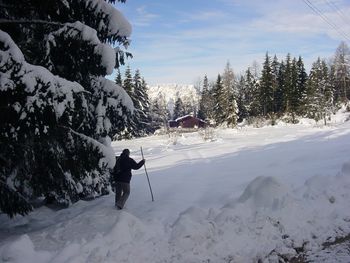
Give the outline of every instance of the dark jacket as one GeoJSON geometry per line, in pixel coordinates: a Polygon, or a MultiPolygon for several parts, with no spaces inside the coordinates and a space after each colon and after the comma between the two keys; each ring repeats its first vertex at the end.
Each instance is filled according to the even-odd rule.
{"type": "Polygon", "coordinates": [[[116,180],[117,182],[130,183],[132,175],[131,170],[137,170],[141,168],[144,164],[144,162],[146,161],[142,160],[138,163],[134,160],[131,158],[127,156],[122,154],[120,157],[120,171],[116,176],[116,180]]]}

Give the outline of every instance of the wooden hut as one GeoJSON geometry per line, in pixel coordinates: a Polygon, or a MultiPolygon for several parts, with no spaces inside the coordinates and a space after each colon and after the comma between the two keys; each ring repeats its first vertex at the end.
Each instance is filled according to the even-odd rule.
{"type": "Polygon", "coordinates": [[[185,115],[187,116],[180,117],[175,120],[168,121],[170,129],[171,128],[183,128],[187,129],[198,128],[204,128],[208,125],[207,124],[205,121],[198,118],[194,117],[190,115],[185,115]]]}

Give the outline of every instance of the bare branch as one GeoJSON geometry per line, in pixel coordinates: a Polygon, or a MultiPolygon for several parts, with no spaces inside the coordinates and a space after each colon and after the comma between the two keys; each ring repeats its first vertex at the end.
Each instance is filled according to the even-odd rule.
{"type": "Polygon", "coordinates": [[[0,19],[0,24],[42,24],[58,26],[62,26],[65,24],[58,22],[51,22],[43,20],[14,20],[0,19]]]}

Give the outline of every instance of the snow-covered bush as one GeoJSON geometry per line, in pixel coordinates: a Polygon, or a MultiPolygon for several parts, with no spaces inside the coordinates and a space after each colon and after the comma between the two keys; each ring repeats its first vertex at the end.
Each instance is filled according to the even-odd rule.
{"type": "Polygon", "coordinates": [[[0,192],[1,196],[0,210],[12,216],[18,213],[25,214],[31,210],[30,200],[43,196],[48,200],[65,205],[80,199],[108,193],[109,169],[115,163],[110,137],[123,131],[126,116],[132,113],[133,107],[131,99],[123,89],[114,83],[104,78],[123,62],[128,53],[123,50],[128,45],[131,27],[124,17],[113,5],[117,1],[91,0],[81,0],[49,1],[45,4],[35,1],[3,0],[0,14],[3,19],[0,25],[0,104],[1,111],[0,124],[0,192]]]}

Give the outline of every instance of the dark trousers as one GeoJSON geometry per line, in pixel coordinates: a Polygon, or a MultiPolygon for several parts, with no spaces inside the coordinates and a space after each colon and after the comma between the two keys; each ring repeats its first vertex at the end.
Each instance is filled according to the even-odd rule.
{"type": "Polygon", "coordinates": [[[130,194],[130,183],[116,182],[116,187],[115,200],[115,204],[118,208],[122,209],[124,206],[130,194]]]}

